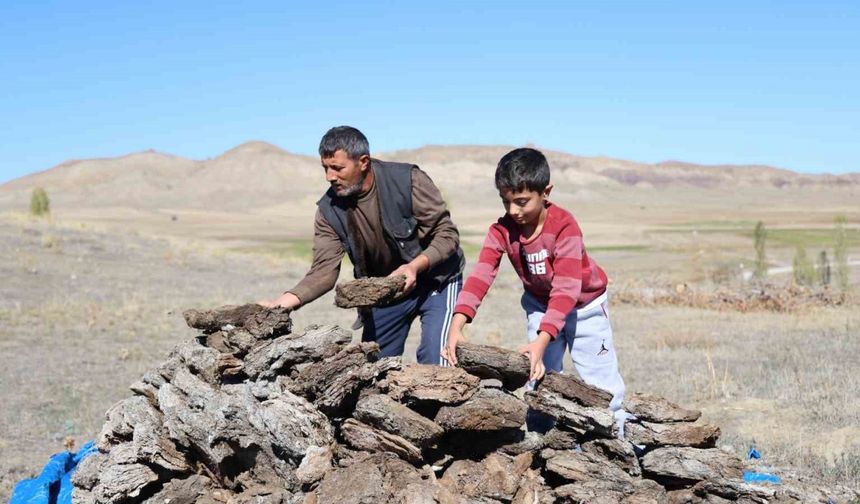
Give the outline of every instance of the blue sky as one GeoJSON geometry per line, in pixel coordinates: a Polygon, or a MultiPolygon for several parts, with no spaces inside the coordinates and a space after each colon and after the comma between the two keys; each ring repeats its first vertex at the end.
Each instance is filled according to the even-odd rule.
{"type": "Polygon", "coordinates": [[[673,159],[705,163],[761,163],[810,172],[860,171],[860,2],[647,2],[434,2],[432,6],[398,2],[98,2],[0,2],[0,182],[50,167],[66,159],[111,156],[150,148],[197,159],[212,157],[246,140],[263,139],[295,152],[313,154],[321,134],[330,126],[350,123],[366,132],[375,151],[439,144],[534,144],[584,155],[604,155],[649,162],[673,159]]]}

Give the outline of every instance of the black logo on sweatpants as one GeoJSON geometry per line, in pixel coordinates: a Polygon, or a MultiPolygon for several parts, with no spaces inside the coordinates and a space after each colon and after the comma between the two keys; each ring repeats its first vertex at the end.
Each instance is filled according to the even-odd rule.
{"type": "Polygon", "coordinates": [[[600,351],[596,354],[599,356],[605,355],[608,353],[608,349],[605,346],[605,340],[606,339],[602,340],[601,347],[600,351]]]}

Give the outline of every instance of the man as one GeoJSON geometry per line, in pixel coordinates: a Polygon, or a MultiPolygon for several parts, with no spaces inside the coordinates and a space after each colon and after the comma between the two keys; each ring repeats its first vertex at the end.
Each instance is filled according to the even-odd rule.
{"type": "Polygon", "coordinates": [[[306,275],[298,284],[275,300],[259,302],[265,306],[297,308],[314,300],[334,288],[345,252],[353,264],[355,278],[402,275],[406,277],[403,298],[395,304],[360,312],[363,325],[363,341],[377,341],[382,357],[402,355],[406,338],[414,318],[420,315],[422,324],[421,341],[416,354],[419,363],[449,365],[440,355],[446,345],[450,321],[462,281],[461,275],[465,262],[459,243],[459,235],[438,189],[427,175],[414,165],[370,159],[368,140],[358,129],[346,125],[330,129],[320,141],[319,152],[329,189],[319,201],[314,226],[313,264],[306,275]]]}

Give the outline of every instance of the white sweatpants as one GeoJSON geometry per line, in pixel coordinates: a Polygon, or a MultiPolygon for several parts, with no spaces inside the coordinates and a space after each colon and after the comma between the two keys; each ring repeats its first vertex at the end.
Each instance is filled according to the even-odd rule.
{"type": "MultiPolygon", "coordinates": [[[[564,351],[569,350],[574,367],[582,379],[587,383],[609,391],[613,396],[609,407],[615,415],[620,431],[628,415],[621,409],[625,390],[625,384],[619,371],[609,314],[607,293],[604,293],[589,304],[571,312],[563,328],[554,340],[550,342],[544,354],[543,361],[547,371],[563,372],[564,351]]],[[[528,323],[528,338],[530,342],[536,339],[539,326],[547,307],[527,292],[523,294],[521,303],[526,312],[528,323]]]]}

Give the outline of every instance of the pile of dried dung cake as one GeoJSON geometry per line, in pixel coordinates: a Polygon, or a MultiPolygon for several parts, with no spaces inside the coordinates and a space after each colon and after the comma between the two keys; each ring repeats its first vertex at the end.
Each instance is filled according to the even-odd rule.
{"type": "Polygon", "coordinates": [[[512,392],[525,384],[529,367],[523,355],[497,348],[465,344],[458,350],[459,368],[401,364],[400,359],[379,359],[376,343],[353,343],[353,334],[336,326],[313,326],[293,334],[288,310],[249,305],[184,313],[188,324],[200,331],[197,337],[176,347],[165,361],[132,386],[133,395],[111,407],[97,441],[99,452],[85,459],[74,474],[75,502],[176,504],[185,503],[519,503],[586,502],[590,503],[821,502],[858,497],[854,492],[791,484],[769,487],[742,483],[743,461],[714,446],[720,430],[698,420],[699,414],[655,397],[633,394],[625,405],[639,420],[626,424],[626,440],[619,439],[608,406],[610,395],[572,376],[549,374],[536,392],[526,392],[523,400],[512,392]],[[528,407],[556,418],[555,426],[544,435],[523,432],[528,407]]]}

